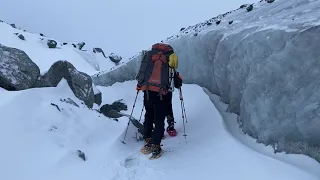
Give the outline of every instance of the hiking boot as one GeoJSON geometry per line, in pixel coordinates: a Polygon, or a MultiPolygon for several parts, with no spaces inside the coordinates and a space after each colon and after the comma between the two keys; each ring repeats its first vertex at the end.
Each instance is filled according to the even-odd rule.
{"type": "Polygon", "coordinates": [[[148,143],[146,144],[141,148],[140,152],[144,154],[149,154],[156,150],[160,147],[160,145],[150,144],[152,143],[148,143]]]}
{"type": "Polygon", "coordinates": [[[160,145],[154,145],[154,150],[152,152],[152,157],[151,155],[150,159],[156,159],[160,157],[163,153],[163,150],[162,150],[160,145]]]}
{"type": "Polygon", "coordinates": [[[168,126],[166,130],[166,131],[169,135],[170,136],[176,136],[177,135],[177,131],[175,130],[173,126],[168,126]]]}

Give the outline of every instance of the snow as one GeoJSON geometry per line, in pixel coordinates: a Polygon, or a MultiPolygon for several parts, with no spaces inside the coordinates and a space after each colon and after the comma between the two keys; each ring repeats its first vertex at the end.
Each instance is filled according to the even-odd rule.
{"type": "MultiPolygon", "coordinates": [[[[7,91],[0,88],[0,155],[0,179],[21,180],[66,180],[75,179],[84,180],[91,179],[104,180],[191,179],[222,179],[267,180],[300,179],[313,180],[320,179],[318,151],[313,145],[318,145],[319,133],[318,113],[319,109],[319,86],[318,71],[319,27],[312,27],[320,24],[320,1],[290,0],[276,0],[272,5],[264,2],[256,3],[253,10],[249,13],[242,9],[209,20],[210,26],[205,22],[189,27],[166,40],[174,47],[180,59],[179,70],[184,79],[183,92],[188,120],[186,127],[187,138],[183,137],[184,124],[180,114],[181,110],[178,91],[174,91],[173,106],[178,137],[167,137],[162,141],[165,152],[161,158],[151,161],[139,152],[144,142],[134,140],[136,129],[130,125],[125,145],[121,143],[129,118],[123,117],[116,121],[105,117],[96,111],[99,107],[95,104],[95,109],[90,109],[77,99],[64,78],[57,87],[45,88],[37,88],[20,91],[7,91]],[[85,153],[86,161],[78,157],[78,150],[85,153]],[[291,153],[302,153],[296,154],[278,153],[282,150],[291,153]],[[221,20],[220,25],[215,25],[216,20],[221,20]],[[73,100],[77,105],[66,103],[73,100]],[[233,19],[233,24],[227,24],[233,19]]],[[[96,84],[109,86],[93,86],[95,93],[102,92],[103,105],[121,99],[128,105],[128,115],[135,106],[133,117],[140,117],[143,99],[141,92],[134,107],[136,81],[132,81],[139,66],[139,54],[124,64],[115,67],[109,60],[101,55],[78,50],[68,45],[62,47],[59,41],[57,49],[49,49],[39,35],[12,28],[8,24],[0,23],[0,44],[24,50],[40,68],[42,73],[46,72],[56,60],[68,60],[79,70],[95,76],[94,80],[96,84]],[[26,41],[19,40],[14,32],[21,33],[26,37],[26,41]]]]}
{"type": "MultiPolygon", "coordinates": [[[[320,145],[319,127],[320,129],[319,117],[320,107],[316,104],[320,101],[319,70],[319,43],[320,1],[290,0],[277,0],[270,4],[264,1],[255,3],[251,12],[244,9],[235,10],[189,27],[163,41],[173,46],[175,52],[179,57],[179,71],[183,78],[184,83],[196,84],[207,89],[212,93],[220,96],[220,100],[228,105],[227,111],[238,115],[239,128],[246,134],[255,138],[257,142],[272,146],[276,152],[283,152],[297,154],[305,154],[320,161],[319,151],[320,145]],[[214,24],[217,20],[222,20],[219,25],[214,24]],[[228,24],[232,20],[237,23],[228,24]],[[213,25],[207,25],[209,21],[213,25]]],[[[94,80],[95,84],[108,86],[115,83],[134,79],[139,67],[140,55],[138,55],[127,63],[110,72],[104,74],[100,73],[94,80]]]]}
{"type": "MultiPolygon", "coordinates": [[[[10,25],[0,21],[0,43],[6,46],[11,47],[17,48],[23,50],[30,57],[32,61],[38,65],[42,74],[49,70],[52,64],[60,60],[65,60],[73,64],[78,70],[86,73],[92,75],[102,71],[108,72],[112,68],[116,66],[109,58],[100,57],[99,55],[95,54],[91,51],[82,51],[73,47],[72,45],[64,45],[63,47],[59,41],[56,49],[49,49],[47,45],[47,40],[52,38],[43,37],[36,33],[30,33],[17,28],[17,30],[10,25]],[[17,37],[14,33],[19,33],[23,35],[26,40],[22,40],[17,37]]],[[[86,47],[82,48],[86,50],[86,47]]]]}
{"type": "MultiPolygon", "coordinates": [[[[136,130],[130,125],[125,145],[120,142],[123,138],[128,119],[124,117],[120,118],[118,122],[105,117],[94,110],[87,109],[72,93],[65,80],[59,83],[58,87],[33,89],[16,92],[0,91],[1,100],[6,99],[6,103],[0,103],[0,141],[2,142],[0,168],[0,179],[19,180],[58,179],[62,180],[73,179],[85,180],[89,179],[120,180],[133,179],[146,180],[151,178],[156,180],[165,179],[220,179],[271,180],[284,179],[297,180],[306,179],[311,180],[320,178],[319,171],[312,171],[319,168],[319,164],[307,157],[297,155],[285,156],[292,161],[299,160],[301,167],[272,158],[250,148],[232,136],[226,128],[225,123],[220,114],[202,88],[196,85],[183,85],[183,92],[188,120],[186,127],[187,139],[183,135],[183,123],[180,114],[180,103],[178,91],[173,94],[173,108],[176,121],[177,137],[167,137],[162,141],[165,152],[162,157],[156,160],[148,160],[146,156],[141,154],[138,150],[144,145],[142,141],[137,142],[134,138],[136,130]],[[77,103],[80,107],[59,101],[66,98],[70,98],[77,103]],[[84,152],[86,157],[86,161],[81,160],[77,155],[77,150],[84,152]],[[51,103],[58,105],[60,111],[55,107],[51,103]],[[7,99],[9,93],[11,97],[7,99]],[[197,98],[193,98],[196,93],[197,98]]],[[[135,81],[117,83],[109,87],[97,86],[103,94],[103,104],[112,102],[121,99],[128,105],[127,113],[131,112],[135,96],[135,81]]],[[[133,115],[139,118],[142,108],[142,94],[140,92],[133,115]]],[[[256,144],[261,150],[266,148],[253,142],[247,141],[247,143],[256,144]]],[[[232,119],[234,123],[237,119],[232,119]]]]}

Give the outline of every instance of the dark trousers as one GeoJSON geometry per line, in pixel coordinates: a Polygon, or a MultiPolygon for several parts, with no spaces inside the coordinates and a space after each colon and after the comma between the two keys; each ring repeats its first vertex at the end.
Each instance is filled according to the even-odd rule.
{"type": "Polygon", "coordinates": [[[163,95],[163,99],[167,105],[166,104],[167,109],[166,107],[167,113],[166,111],[167,121],[168,125],[171,126],[169,125],[174,125],[174,119],[172,105],[172,92],[168,92],[164,97],[163,95]]]}
{"type": "MultiPolygon", "coordinates": [[[[144,94],[144,104],[146,112],[145,113],[145,119],[143,124],[144,126],[144,138],[152,138],[151,143],[153,144],[160,145],[162,137],[164,133],[164,125],[165,118],[167,111],[167,106],[166,101],[160,99],[159,93],[158,92],[148,91],[148,94],[149,98],[147,100],[147,94],[145,91],[144,94]],[[155,124],[155,128],[153,130],[153,123],[155,124]]],[[[164,95],[163,98],[165,97],[164,95]]]]}

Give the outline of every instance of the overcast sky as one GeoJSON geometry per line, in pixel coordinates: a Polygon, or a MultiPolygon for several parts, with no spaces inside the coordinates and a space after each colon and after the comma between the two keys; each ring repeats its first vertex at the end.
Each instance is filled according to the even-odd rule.
{"type": "Polygon", "coordinates": [[[126,58],[133,56],[142,49],[146,49],[153,43],[158,42],[166,38],[179,31],[181,27],[185,27],[196,24],[211,18],[219,14],[238,8],[241,4],[257,2],[259,0],[198,0],[196,1],[190,0],[92,0],[1,0],[0,11],[0,19],[12,23],[16,23],[16,25],[29,31],[36,32],[41,32],[48,36],[64,42],[76,41],[74,42],[84,41],[89,45],[87,48],[94,46],[101,47],[108,54],[114,52],[126,58]]]}

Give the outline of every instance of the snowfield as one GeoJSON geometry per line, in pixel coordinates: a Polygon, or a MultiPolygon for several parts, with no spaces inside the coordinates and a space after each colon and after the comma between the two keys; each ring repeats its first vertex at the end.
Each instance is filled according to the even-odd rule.
{"type": "MultiPolygon", "coordinates": [[[[275,0],[272,4],[262,1],[254,4],[252,11],[248,12],[246,8],[235,10],[187,28],[165,40],[173,46],[179,57],[179,70],[184,79],[184,83],[197,84],[208,89],[212,93],[218,95],[221,101],[229,105],[226,111],[239,115],[238,120],[243,132],[255,138],[257,142],[273,146],[276,152],[284,152],[296,154],[304,154],[316,159],[320,162],[320,136],[319,132],[320,126],[319,116],[320,108],[319,104],[320,98],[319,64],[320,50],[320,1],[312,0],[275,0]]],[[[134,79],[139,67],[140,58],[139,54],[135,58],[113,71],[93,78],[96,84],[108,86],[116,82],[121,82],[134,79]]]]}
{"type": "MultiPolygon", "coordinates": [[[[0,179],[17,180],[21,179],[28,180],[68,180],[73,179],[86,180],[91,179],[100,180],[142,180],[153,179],[157,180],[170,178],[191,180],[198,179],[213,179],[228,180],[232,179],[255,180],[281,180],[285,179],[296,180],[315,180],[320,178],[319,169],[320,165],[310,158],[306,157],[292,156],[287,159],[301,162],[300,167],[270,157],[253,150],[240,142],[232,136],[226,128],[225,123],[220,114],[202,88],[196,85],[184,85],[183,90],[188,121],[186,128],[187,139],[184,139],[179,96],[176,90],[173,99],[173,105],[176,121],[176,127],[179,134],[176,138],[167,136],[163,141],[164,156],[156,160],[150,160],[138,151],[143,145],[142,141],[136,142],[135,135],[136,129],[130,125],[125,145],[121,143],[128,119],[123,117],[117,122],[87,108],[75,97],[65,81],[61,81],[58,87],[33,89],[17,92],[0,91],[0,99],[7,99],[6,102],[0,104],[0,140],[2,144],[0,151],[1,156],[0,167],[0,179]],[[71,98],[79,107],[59,100],[71,98]],[[86,162],[78,156],[78,150],[85,153],[86,162]],[[55,106],[50,103],[57,105],[61,111],[55,106]],[[196,93],[197,98],[193,98],[196,93]]],[[[121,99],[129,106],[127,114],[131,112],[135,96],[135,80],[123,83],[117,83],[109,87],[97,87],[103,94],[103,104],[112,102],[121,99]]],[[[140,92],[137,102],[134,115],[137,119],[141,114],[143,96],[140,92]]],[[[251,144],[255,144],[255,142],[246,141],[251,144]]],[[[262,144],[258,146],[263,150],[262,144]]]]}
{"type": "MultiPolygon", "coordinates": [[[[15,48],[23,50],[32,60],[33,62],[37,64],[40,69],[40,73],[45,73],[51,66],[55,62],[61,60],[66,60],[73,64],[79,71],[85,72],[89,75],[92,75],[102,71],[108,72],[117,65],[109,60],[108,56],[106,59],[101,53],[96,54],[91,52],[92,50],[82,51],[73,47],[71,42],[64,46],[62,43],[57,41],[57,48],[50,49],[47,44],[47,40],[55,40],[36,33],[30,33],[18,28],[14,28],[10,25],[4,22],[0,22],[0,43],[6,46],[15,48]],[[24,36],[25,40],[19,39],[15,32],[24,36]]],[[[84,50],[87,48],[84,45],[84,50]]]]}

